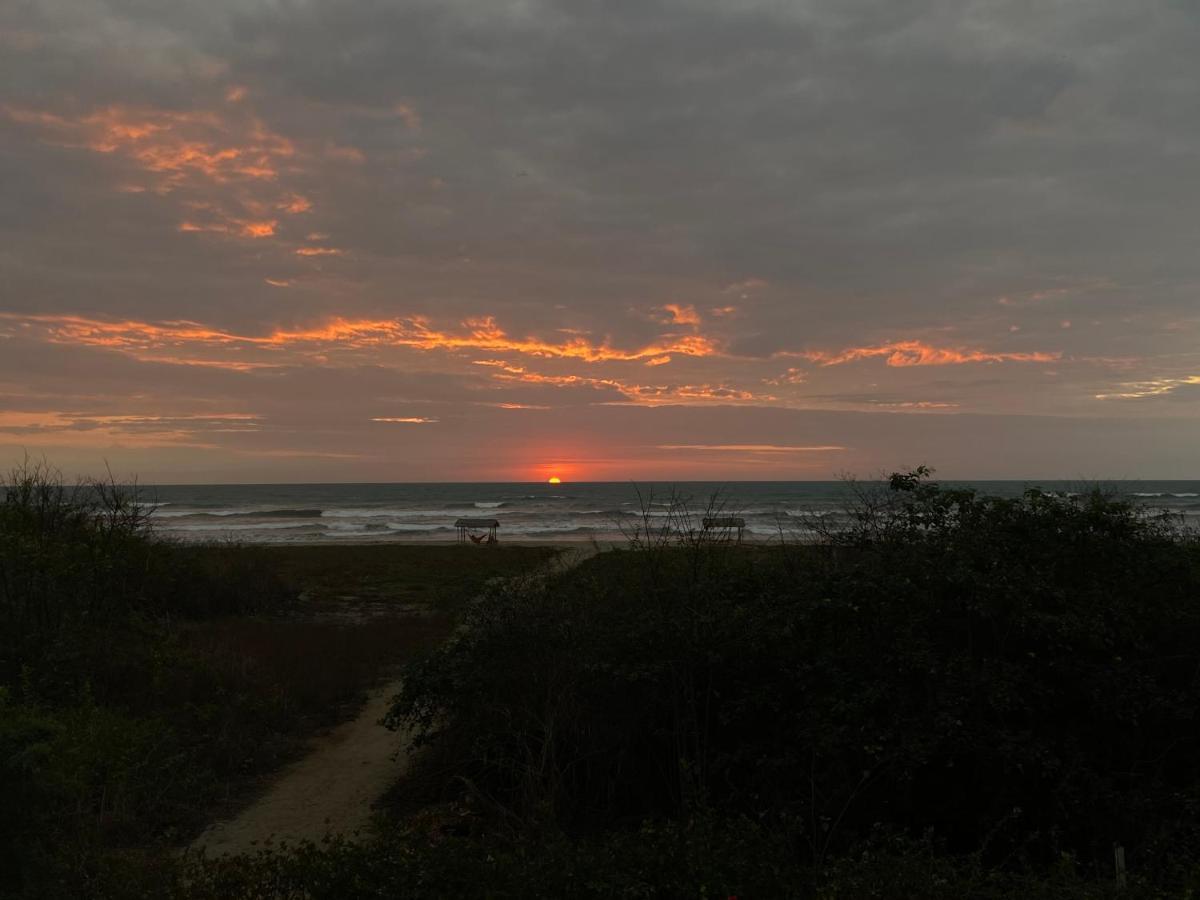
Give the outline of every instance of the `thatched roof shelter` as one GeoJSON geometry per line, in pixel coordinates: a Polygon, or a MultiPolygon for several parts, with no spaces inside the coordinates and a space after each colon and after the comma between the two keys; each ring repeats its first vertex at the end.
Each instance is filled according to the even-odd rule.
{"type": "Polygon", "coordinates": [[[482,543],[495,544],[498,540],[497,534],[500,523],[496,518],[475,518],[465,517],[456,520],[455,527],[458,532],[458,541],[465,544],[469,538],[474,543],[482,543]]]}

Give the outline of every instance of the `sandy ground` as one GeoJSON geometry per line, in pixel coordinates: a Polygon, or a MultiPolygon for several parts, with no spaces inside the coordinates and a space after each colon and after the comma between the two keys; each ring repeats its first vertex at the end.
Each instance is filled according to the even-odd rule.
{"type": "Polygon", "coordinates": [[[386,730],[379,722],[401,685],[393,682],[372,691],[359,716],[315,740],[308,755],[284,770],[269,791],[231,820],[214,823],[191,844],[193,850],[203,849],[209,857],[250,852],[267,845],[304,840],[318,841],[328,834],[352,835],[367,830],[374,802],[405,772],[407,735],[386,730]]]}

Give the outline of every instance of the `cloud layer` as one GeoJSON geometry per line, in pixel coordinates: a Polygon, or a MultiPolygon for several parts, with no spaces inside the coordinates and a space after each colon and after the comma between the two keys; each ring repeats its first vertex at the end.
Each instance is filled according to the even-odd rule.
{"type": "Polygon", "coordinates": [[[537,0],[429,0],[392,4],[218,0],[200,5],[34,0],[0,9],[0,454],[43,452],[67,467],[93,471],[105,460],[154,480],[259,479],[378,480],[539,477],[551,463],[574,477],[820,477],[926,461],[960,477],[1191,476],[1200,435],[1197,179],[1200,14],[1184,3],[945,3],[927,0],[545,2],[537,0]]]}

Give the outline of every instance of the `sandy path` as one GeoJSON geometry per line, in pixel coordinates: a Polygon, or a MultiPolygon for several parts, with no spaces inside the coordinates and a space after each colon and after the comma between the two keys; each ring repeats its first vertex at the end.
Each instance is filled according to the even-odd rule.
{"type": "MultiPolygon", "coordinates": [[[[371,692],[364,708],[355,719],[334,728],[329,735],[316,739],[307,755],[282,771],[268,792],[231,820],[211,824],[191,845],[191,850],[204,850],[209,857],[251,852],[269,844],[306,840],[318,841],[326,835],[350,835],[368,828],[373,804],[404,774],[407,764],[408,733],[389,731],[379,724],[401,684],[394,681],[371,692]]],[[[542,575],[569,570],[603,549],[595,544],[568,548],[547,565],[542,575]]]]}
{"type": "Polygon", "coordinates": [[[279,841],[319,840],[327,834],[351,835],[368,827],[373,804],[403,774],[407,761],[404,751],[408,736],[387,730],[378,723],[388,709],[390,699],[400,690],[396,681],[372,691],[364,708],[355,719],[336,727],[328,735],[317,739],[308,755],[284,770],[268,792],[230,821],[213,823],[190,847],[194,850],[204,849],[209,856],[245,853],[279,841]]]}

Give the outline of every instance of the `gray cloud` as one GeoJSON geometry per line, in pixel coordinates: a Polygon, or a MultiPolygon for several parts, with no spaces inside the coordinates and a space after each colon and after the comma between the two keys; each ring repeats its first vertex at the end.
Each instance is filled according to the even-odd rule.
{"type": "MultiPolygon", "coordinates": [[[[882,435],[907,411],[945,409],[996,416],[1093,417],[1101,429],[1189,415],[1190,378],[1200,372],[1196,315],[1200,66],[1195,63],[1200,17],[1190,5],[1164,2],[1138,7],[1109,0],[1044,4],[907,0],[561,2],[445,0],[397,4],[220,0],[203,4],[31,0],[0,12],[0,313],[156,323],[184,320],[250,337],[327,321],[419,316],[456,335],[487,315],[509,337],[631,348],[698,333],[721,349],[720,355],[601,363],[500,351],[309,347],[268,359],[266,349],[163,344],[152,353],[40,341],[12,326],[0,340],[2,411],[159,416],[213,444],[223,472],[237,472],[242,451],[338,453],[337,446],[397,440],[362,422],[382,416],[439,418],[402,440],[446,451],[458,431],[540,421],[538,413],[487,404],[541,406],[633,424],[646,445],[731,442],[708,433],[677,440],[668,408],[621,413],[597,405],[655,397],[654,402],[727,402],[731,391],[755,408],[752,441],[799,445],[797,410],[870,409],[882,435]],[[879,357],[824,366],[794,354],[900,343],[1045,360],[896,369],[879,357]],[[174,151],[273,153],[269,175],[171,162],[143,153],[149,140],[174,151]],[[214,437],[205,421],[174,419],[217,411],[261,415],[255,428],[214,437]],[[1173,381],[1179,386],[1137,403],[1117,402],[1123,384],[1173,381]],[[653,311],[670,302],[695,307],[699,325],[666,324],[653,311]],[[253,357],[274,367],[242,370],[165,362],[198,356],[224,365],[253,357]],[[135,122],[158,123],[153,137],[96,137],[135,122]],[[524,381],[472,364],[492,356],[525,369],[524,381]],[[304,197],[308,209],[284,211],[288,196],[304,197]]],[[[990,472],[998,444],[976,445],[964,417],[919,415],[931,462],[971,445],[990,472]]],[[[890,454],[851,440],[863,465],[890,454]]],[[[735,413],[708,408],[715,429],[735,413]]],[[[1193,440],[1163,425],[1162,440],[1193,440]]]]}

